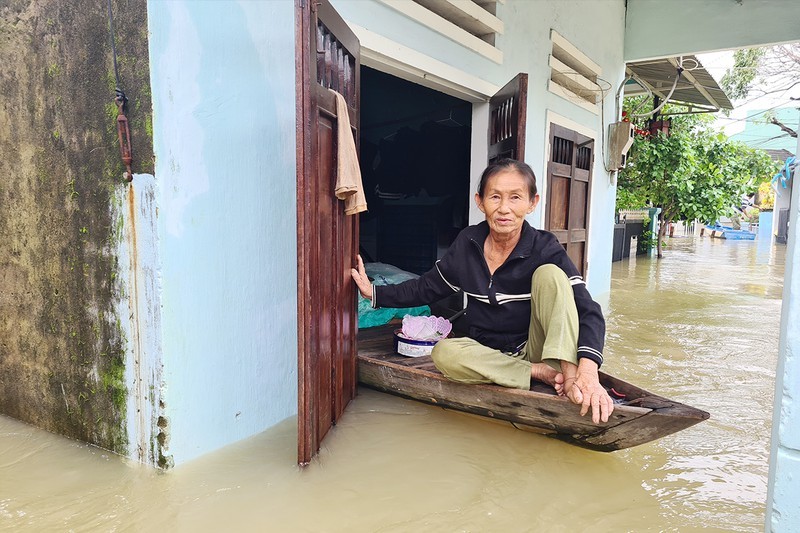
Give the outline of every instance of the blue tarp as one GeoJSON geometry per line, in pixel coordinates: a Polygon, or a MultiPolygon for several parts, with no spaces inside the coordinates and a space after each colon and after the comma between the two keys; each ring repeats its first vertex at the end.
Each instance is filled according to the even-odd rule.
{"type": "MultiPolygon", "coordinates": [[[[395,318],[401,318],[407,314],[414,316],[430,316],[430,309],[427,305],[410,308],[386,308],[372,309],[370,301],[358,295],[358,328],[365,328],[374,327],[386,324],[395,318]]],[[[389,264],[381,263],[365,263],[365,269],[368,276],[377,285],[397,284],[407,280],[419,277],[389,264]]]]}

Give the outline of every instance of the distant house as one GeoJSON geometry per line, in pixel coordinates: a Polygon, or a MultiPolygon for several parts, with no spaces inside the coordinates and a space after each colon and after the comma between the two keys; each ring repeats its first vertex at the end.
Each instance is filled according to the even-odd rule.
{"type": "MultiPolygon", "coordinates": [[[[730,138],[744,143],[751,147],[763,149],[768,152],[773,160],[781,164],[785,163],[788,158],[795,155],[797,147],[796,133],[800,128],[800,110],[796,107],[789,106],[770,110],[747,110],[746,119],[742,121],[743,125],[737,133],[733,134],[730,138]],[[769,112],[779,124],[772,123],[765,114],[769,112]],[[795,132],[794,138],[787,129],[795,132]]],[[[773,213],[771,233],[778,244],[786,244],[788,235],[789,211],[791,207],[792,187],[792,180],[782,180],[775,183],[776,195],[773,213]]]]}

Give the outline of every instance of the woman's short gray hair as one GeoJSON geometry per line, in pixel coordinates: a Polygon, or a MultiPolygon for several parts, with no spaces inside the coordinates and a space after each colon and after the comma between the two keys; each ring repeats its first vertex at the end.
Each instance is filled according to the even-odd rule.
{"type": "Polygon", "coordinates": [[[515,171],[522,175],[527,183],[531,201],[537,194],[536,178],[534,173],[530,166],[523,162],[508,158],[504,158],[491,163],[482,173],[478,189],[478,194],[480,198],[484,197],[485,188],[490,178],[502,172],[515,171]]]}

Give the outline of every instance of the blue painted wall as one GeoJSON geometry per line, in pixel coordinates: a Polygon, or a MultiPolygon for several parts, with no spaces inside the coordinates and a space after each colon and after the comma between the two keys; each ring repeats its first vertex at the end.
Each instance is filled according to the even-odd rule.
{"type": "Polygon", "coordinates": [[[169,426],[167,452],[177,464],[262,430],[296,412],[296,257],[294,7],[292,2],[168,1],[148,1],[154,119],[163,337],[163,403],[169,426]]]}
{"type": "MultiPolygon", "coordinates": [[[[257,432],[296,412],[296,281],[294,4],[289,1],[148,1],[154,121],[163,350],[162,392],[169,439],[161,453],[172,457],[177,464],[257,432]]],[[[540,177],[544,176],[548,111],[594,133],[600,143],[601,117],[547,91],[550,32],[552,27],[599,63],[610,86],[616,87],[622,76],[624,1],[618,0],[539,2],[512,0],[497,7],[507,29],[497,42],[506,55],[502,66],[454,43],[376,1],[333,0],[344,18],[500,86],[520,72],[530,73],[526,158],[540,177]]],[[[602,302],[609,292],[614,194],[599,153],[595,161],[590,228],[589,289],[602,302]]],[[[612,94],[604,102],[606,123],[613,118],[614,104],[612,94]]],[[[534,213],[532,222],[541,228],[541,214],[534,213]]]]}

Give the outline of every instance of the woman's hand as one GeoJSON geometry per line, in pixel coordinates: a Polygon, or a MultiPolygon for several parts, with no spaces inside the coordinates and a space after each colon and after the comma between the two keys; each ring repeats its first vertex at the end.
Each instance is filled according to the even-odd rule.
{"type": "Polygon", "coordinates": [[[357,257],[358,264],[356,268],[351,269],[351,275],[357,286],[360,293],[363,297],[371,300],[373,295],[372,283],[370,281],[366,273],[363,261],[359,253],[357,257]]]}
{"type": "Polygon", "coordinates": [[[590,359],[583,358],[579,360],[576,374],[573,383],[564,382],[567,396],[573,403],[582,405],[580,415],[584,416],[591,407],[592,415],[592,420],[595,424],[607,422],[614,409],[613,401],[599,382],[598,365],[590,359]]]}

